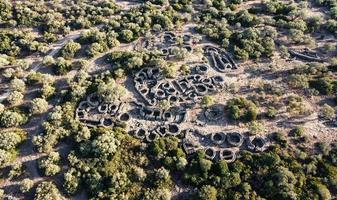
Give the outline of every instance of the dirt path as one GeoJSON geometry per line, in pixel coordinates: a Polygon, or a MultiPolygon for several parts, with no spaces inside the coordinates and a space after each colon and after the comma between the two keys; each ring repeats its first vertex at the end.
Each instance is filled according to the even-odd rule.
{"type": "MultiPolygon", "coordinates": [[[[80,35],[82,30],[78,30],[78,31],[73,32],[62,39],[56,43],[50,46],[50,49],[53,49],[45,56],[55,56],[61,49],[69,40],[74,40],[80,37],[80,35]]],[[[40,58],[38,62],[34,63],[28,71],[29,72],[25,74],[23,78],[25,78],[32,73],[37,71],[43,66],[42,61],[43,63],[43,57],[40,58]]],[[[10,94],[11,90],[10,88],[7,88],[5,93],[0,96],[0,103],[4,101],[8,96],[10,94]]]]}

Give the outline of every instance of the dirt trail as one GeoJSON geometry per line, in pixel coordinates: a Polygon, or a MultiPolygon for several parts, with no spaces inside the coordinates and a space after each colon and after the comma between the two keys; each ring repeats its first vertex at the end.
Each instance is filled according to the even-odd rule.
{"type": "MultiPolygon", "coordinates": [[[[70,40],[75,40],[80,37],[81,31],[82,30],[77,30],[79,31],[75,31],[70,34],[66,36],[62,39],[56,43],[50,46],[50,49],[53,49],[45,56],[55,56],[66,43],[70,40]]],[[[41,57],[38,62],[34,63],[28,71],[29,72],[25,74],[23,78],[25,78],[32,73],[37,71],[43,66],[42,61],[43,63],[43,57],[41,57]]],[[[4,101],[8,96],[10,94],[11,90],[10,88],[7,88],[5,93],[0,96],[0,103],[4,101]]]]}

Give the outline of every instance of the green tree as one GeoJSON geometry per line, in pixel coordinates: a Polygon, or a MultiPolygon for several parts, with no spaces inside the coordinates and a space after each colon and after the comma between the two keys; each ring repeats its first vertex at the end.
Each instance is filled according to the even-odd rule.
{"type": "Polygon", "coordinates": [[[65,58],[65,59],[69,59],[73,58],[78,51],[79,49],[80,51],[81,46],[80,44],[75,42],[72,40],[70,40],[70,41],[66,43],[66,45],[62,48],[61,52],[61,56],[65,58]]]}
{"type": "Polygon", "coordinates": [[[130,42],[134,39],[134,35],[132,31],[130,30],[123,30],[122,29],[121,34],[120,36],[122,40],[126,42],[130,42]]]}
{"type": "Polygon", "coordinates": [[[25,82],[24,81],[20,79],[14,78],[11,82],[11,88],[16,91],[20,92],[24,92],[26,88],[25,82]]]}
{"type": "Polygon", "coordinates": [[[4,150],[0,149],[0,165],[1,167],[8,163],[11,159],[12,157],[12,155],[8,152],[4,150]]]}
{"type": "Polygon", "coordinates": [[[117,150],[117,148],[120,144],[120,140],[116,139],[113,132],[108,132],[98,136],[92,143],[92,148],[95,154],[101,158],[106,159],[106,158],[110,158],[117,150]]]}
{"type": "Polygon", "coordinates": [[[64,75],[68,73],[72,68],[71,62],[66,60],[62,57],[58,57],[54,65],[54,70],[56,74],[60,75],[64,75]]]}
{"type": "Polygon", "coordinates": [[[34,181],[30,179],[26,178],[22,180],[20,187],[20,191],[24,193],[29,192],[34,185],[34,181]]]}
{"type": "Polygon", "coordinates": [[[101,53],[103,53],[105,50],[104,46],[102,44],[98,43],[95,43],[91,44],[91,45],[88,50],[87,53],[90,57],[94,57],[101,53]]]}
{"type": "Polygon", "coordinates": [[[97,89],[97,93],[101,95],[105,101],[109,102],[113,102],[121,100],[127,97],[128,93],[126,89],[122,86],[120,84],[116,83],[114,79],[110,79],[106,82],[108,83],[103,82],[99,84],[97,89]]]}
{"type": "Polygon", "coordinates": [[[209,185],[206,185],[202,186],[198,193],[198,195],[200,199],[201,200],[217,200],[217,189],[214,187],[209,185]]]}
{"type": "Polygon", "coordinates": [[[324,119],[328,120],[332,120],[336,119],[335,109],[327,104],[325,104],[321,107],[320,112],[320,116],[324,119]]]}
{"type": "Polygon", "coordinates": [[[54,183],[47,181],[43,181],[45,182],[42,182],[37,186],[34,198],[34,200],[63,200],[66,199],[62,196],[57,188],[54,183]]]}
{"type": "Polygon", "coordinates": [[[31,106],[30,110],[32,114],[40,114],[46,112],[48,109],[48,103],[45,99],[41,98],[36,98],[32,100],[31,105],[31,106]]]}
{"type": "Polygon", "coordinates": [[[0,125],[4,127],[12,127],[21,125],[25,123],[26,121],[26,117],[22,114],[14,111],[6,110],[2,112],[0,116],[0,125]]]}
{"type": "Polygon", "coordinates": [[[55,175],[61,171],[61,167],[59,165],[60,160],[60,156],[58,152],[50,152],[47,157],[43,158],[39,161],[39,167],[43,170],[45,175],[47,176],[51,176],[55,175]]]}
{"type": "Polygon", "coordinates": [[[10,150],[14,149],[21,143],[26,139],[26,135],[27,135],[25,131],[18,129],[16,130],[9,130],[1,132],[0,137],[0,149],[6,150],[10,150]]]}
{"type": "Polygon", "coordinates": [[[17,91],[12,91],[8,96],[6,100],[8,100],[6,101],[12,105],[17,105],[21,103],[22,103],[23,99],[23,97],[24,97],[22,93],[17,91]]]}

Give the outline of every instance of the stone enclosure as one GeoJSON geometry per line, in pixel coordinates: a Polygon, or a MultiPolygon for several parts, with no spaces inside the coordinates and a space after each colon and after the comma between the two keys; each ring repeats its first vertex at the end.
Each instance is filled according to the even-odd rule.
{"type": "MultiPolygon", "coordinates": [[[[135,94],[133,95],[140,97],[141,101],[119,102],[112,102],[114,103],[103,102],[99,96],[95,93],[88,96],[86,100],[80,102],[76,110],[76,117],[84,124],[90,127],[101,126],[108,127],[112,127],[117,123],[127,122],[128,126],[128,132],[135,137],[146,142],[150,142],[155,140],[160,137],[173,136],[179,138],[186,153],[190,154],[200,150],[205,151],[207,159],[221,159],[229,162],[233,162],[241,150],[248,150],[254,152],[262,152],[268,147],[268,139],[260,136],[252,137],[246,136],[242,133],[233,131],[207,132],[198,130],[199,123],[191,119],[190,113],[205,95],[210,95],[222,92],[225,86],[226,72],[230,70],[235,70],[238,66],[228,53],[214,46],[205,45],[201,47],[208,62],[194,64],[189,66],[191,70],[191,74],[172,79],[165,78],[160,68],[144,68],[136,72],[133,78],[135,94]],[[170,107],[166,108],[160,106],[162,101],[169,102],[170,107]]],[[[143,38],[136,46],[137,50],[147,49],[160,51],[165,59],[172,59],[174,48],[185,48],[188,52],[192,53],[196,43],[191,35],[180,35],[170,32],[165,32],[157,37],[147,39],[143,38]]],[[[207,128],[207,121],[216,122],[222,118],[225,111],[212,106],[202,111],[206,120],[205,125],[207,128]]]]}

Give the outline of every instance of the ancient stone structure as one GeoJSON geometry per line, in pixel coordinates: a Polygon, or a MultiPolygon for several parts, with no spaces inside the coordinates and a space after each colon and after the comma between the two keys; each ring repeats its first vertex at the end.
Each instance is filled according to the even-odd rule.
{"type": "Polygon", "coordinates": [[[121,109],[124,102],[116,102],[112,103],[104,102],[102,100],[96,93],[92,93],[87,97],[85,101],[81,101],[78,106],[75,114],[76,118],[84,124],[90,127],[101,126],[109,127],[113,127],[116,122],[127,122],[130,118],[129,113],[123,113],[121,109]]]}
{"type": "MultiPolygon", "coordinates": [[[[193,128],[193,122],[189,121],[188,111],[197,102],[201,100],[202,96],[221,92],[224,88],[225,84],[225,80],[223,76],[218,73],[237,68],[237,65],[231,57],[224,51],[218,48],[211,46],[205,46],[204,51],[210,61],[210,65],[206,63],[199,63],[189,66],[191,70],[191,74],[172,79],[166,79],[159,68],[143,68],[136,73],[133,78],[136,95],[140,96],[143,101],[129,102],[105,102],[95,93],[88,96],[85,101],[80,102],[76,111],[76,117],[84,124],[90,127],[101,126],[112,127],[121,122],[127,123],[128,132],[135,137],[145,142],[151,142],[161,137],[173,136],[181,139],[183,148],[188,155],[200,150],[205,152],[206,157],[210,159],[221,159],[227,162],[233,162],[237,157],[240,151],[244,149],[254,152],[259,152],[263,151],[267,148],[268,144],[267,140],[262,137],[247,137],[238,132],[221,131],[212,133],[204,133],[193,128]],[[164,101],[170,102],[170,108],[160,108],[160,103],[164,101]]],[[[138,48],[159,51],[165,58],[169,59],[173,54],[172,50],[177,47],[181,48],[185,48],[188,52],[192,52],[193,39],[191,35],[177,35],[171,32],[165,32],[157,37],[147,38],[143,38],[138,45],[138,48]]],[[[207,121],[216,121],[221,119],[224,115],[223,108],[218,105],[214,105],[205,109],[204,116],[207,121]]],[[[203,126],[206,127],[207,123],[203,121],[203,126]]]]}
{"type": "Polygon", "coordinates": [[[176,104],[190,102],[195,102],[198,98],[207,94],[218,92],[222,90],[224,86],[224,78],[221,76],[216,76],[208,77],[197,74],[190,75],[174,80],[164,79],[159,69],[151,68],[142,68],[135,76],[134,81],[135,87],[138,92],[143,98],[147,104],[152,106],[163,100],[167,100],[171,103],[176,104]]]}
{"type": "Polygon", "coordinates": [[[194,129],[186,130],[183,141],[183,147],[186,153],[190,154],[200,150],[204,151],[207,158],[212,159],[219,159],[224,160],[227,162],[234,162],[238,154],[242,150],[246,150],[254,152],[260,152],[265,151],[268,146],[267,139],[259,136],[253,137],[244,137],[241,133],[235,132],[227,132],[225,131],[206,134],[194,129]]]}
{"type": "Polygon", "coordinates": [[[226,51],[225,53],[225,51],[213,46],[205,46],[204,49],[204,51],[209,58],[210,61],[213,67],[219,72],[225,72],[232,69],[237,69],[238,67],[238,65],[236,63],[226,51]]]}
{"type": "Polygon", "coordinates": [[[301,52],[300,52],[290,49],[289,52],[291,56],[302,59],[308,61],[320,62],[324,62],[325,60],[317,55],[317,53],[310,51],[307,49],[305,49],[301,52]]]}

